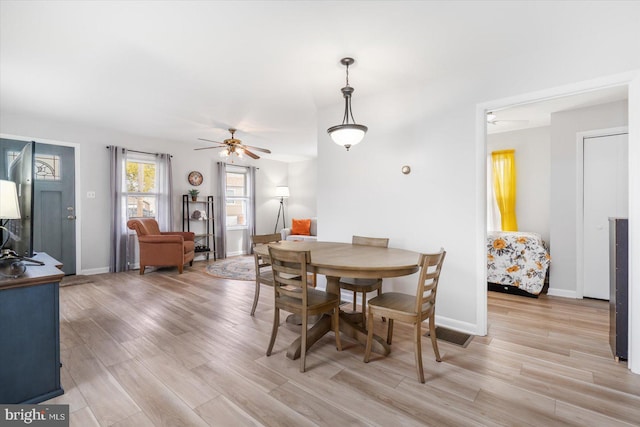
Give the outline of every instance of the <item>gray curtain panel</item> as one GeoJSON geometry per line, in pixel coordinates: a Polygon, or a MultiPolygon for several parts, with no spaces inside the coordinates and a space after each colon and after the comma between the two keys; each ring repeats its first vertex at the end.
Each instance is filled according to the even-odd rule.
{"type": "Polygon", "coordinates": [[[251,237],[256,234],[256,197],[255,193],[256,183],[256,167],[248,167],[248,186],[249,202],[247,208],[247,212],[248,216],[247,223],[248,228],[247,233],[248,234],[244,240],[243,252],[247,254],[252,254],[251,237]]]}
{"type": "Polygon", "coordinates": [[[216,199],[215,216],[217,220],[215,225],[216,233],[215,231],[217,241],[216,246],[218,258],[222,259],[226,258],[226,176],[226,164],[222,162],[217,162],[217,192],[216,199]]]}
{"type": "Polygon", "coordinates": [[[171,156],[170,154],[156,154],[158,181],[158,205],[157,220],[160,230],[171,231],[174,229],[173,216],[173,208],[172,204],[173,198],[173,192],[171,156]]]}
{"type": "Polygon", "coordinates": [[[128,230],[126,224],[127,215],[126,210],[127,209],[126,196],[123,192],[125,178],[124,173],[127,155],[127,149],[116,146],[109,146],[110,166],[110,186],[111,208],[110,231],[110,260],[109,271],[114,273],[128,270],[127,259],[127,246],[128,230]]]}

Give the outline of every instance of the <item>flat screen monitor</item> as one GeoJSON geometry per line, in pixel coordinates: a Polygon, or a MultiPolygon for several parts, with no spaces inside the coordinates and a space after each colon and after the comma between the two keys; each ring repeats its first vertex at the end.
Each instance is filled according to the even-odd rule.
{"type": "Polygon", "coordinates": [[[10,244],[6,245],[22,256],[33,257],[33,222],[32,218],[34,205],[34,168],[35,142],[29,142],[23,147],[18,156],[14,158],[9,167],[8,174],[8,179],[16,183],[20,208],[21,219],[9,220],[7,227],[11,232],[10,244]]]}

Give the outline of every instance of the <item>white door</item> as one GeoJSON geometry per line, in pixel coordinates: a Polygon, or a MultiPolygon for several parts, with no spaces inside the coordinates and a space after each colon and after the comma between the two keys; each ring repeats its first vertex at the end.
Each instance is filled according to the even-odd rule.
{"type": "Polygon", "coordinates": [[[609,300],[609,217],[628,217],[628,134],[622,134],[616,135],[584,138],[584,189],[583,193],[584,201],[583,209],[584,225],[583,233],[584,251],[584,280],[583,297],[609,300]]]}

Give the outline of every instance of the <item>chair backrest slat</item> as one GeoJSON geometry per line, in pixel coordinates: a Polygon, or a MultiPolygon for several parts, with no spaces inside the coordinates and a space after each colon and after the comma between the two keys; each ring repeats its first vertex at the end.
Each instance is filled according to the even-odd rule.
{"type": "Polygon", "coordinates": [[[352,238],[352,244],[357,245],[361,245],[388,248],[389,238],[378,238],[358,236],[353,235],[352,238]]]}
{"type": "Polygon", "coordinates": [[[435,306],[435,302],[440,275],[446,252],[443,248],[439,253],[429,254],[421,254],[419,262],[421,269],[417,288],[416,303],[415,311],[418,313],[435,306]]]}
{"type": "Polygon", "coordinates": [[[285,296],[302,300],[303,309],[307,304],[307,296],[308,292],[307,283],[307,264],[311,262],[311,258],[310,251],[297,251],[285,250],[269,246],[269,252],[271,260],[273,276],[273,285],[276,299],[285,296]]]}
{"type": "MultiPolygon", "coordinates": [[[[270,272],[266,271],[263,274],[262,270],[271,265],[268,259],[254,252],[254,262],[257,280],[263,283],[267,284],[271,284],[271,276],[270,272]]],[[[255,235],[251,236],[252,242],[252,249],[259,245],[277,242],[281,240],[281,235],[278,233],[274,234],[260,235],[255,235]]]]}
{"type": "Polygon", "coordinates": [[[276,234],[258,235],[254,235],[250,238],[252,238],[252,247],[254,247],[259,244],[264,244],[273,242],[277,242],[281,240],[281,234],[279,233],[274,233],[276,234]]]}

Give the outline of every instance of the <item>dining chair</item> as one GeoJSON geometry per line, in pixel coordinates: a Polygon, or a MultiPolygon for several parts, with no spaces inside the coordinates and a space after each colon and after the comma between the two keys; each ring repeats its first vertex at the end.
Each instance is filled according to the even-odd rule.
{"type": "MultiPolygon", "coordinates": [[[[261,283],[269,286],[273,286],[273,276],[270,270],[271,263],[268,258],[259,255],[254,251],[255,275],[256,275],[255,284],[255,293],[250,315],[254,317],[259,298],[261,283]]],[[[274,233],[276,234],[256,235],[251,236],[252,242],[252,249],[259,245],[281,241],[281,233],[274,233]]]]}
{"type": "Polygon", "coordinates": [[[331,312],[333,330],[335,334],[337,351],[341,351],[341,347],[339,327],[339,314],[340,296],[315,289],[308,286],[307,264],[311,263],[311,256],[310,251],[299,251],[285,250],[269,246],[269,252],[272,266],[275,301],[274,320],[270,342],[266,354],[270,356],[274,346],[280,321],[280,309],[291,313],[298,314],[302,320],[301,338],[300,372],[305,372],[306,368],[307,333],[309,316],[331,312]]]}
{"type": "Polygon", "coordinates": [[[369,301],[368,316],[368,333],[365,351],[364,362],[368,363],[370,358],[373,336],[373,321],[374,315],[382,315],[388,319],[387,343],[391,345],[393,332],[394,320],[413,324],[416,366],[420,382],[425,383],[423,370],[421,344],[421,325],[424,320],[429,319],[429,328],[431,341],[437,362],[441,361],[437,343],[435,327],[435,312],[436,296],[439,279],[446,252],[443,248],[439,253],[431,254],[421,254],[419,264],[421,269],[415,296],[396,292],[384,293],[380,296],[373,298],[369,301]]]}
{"type": "MultiPolygon", "coordinates": [[[[366,328],[366,314],[367,294],[376,290],[379,297],[382,292],[382,279],[341,278],[339,284],[340,288],[354,292],[353,293],[353,311],[356,311],[357,305],[357,294],[362,292],[362,325],[366,328]]],[[[358,236],[352,236],[352,245],[361,245],[388,248],[389,238],[378,238],[358,236]]]]}

